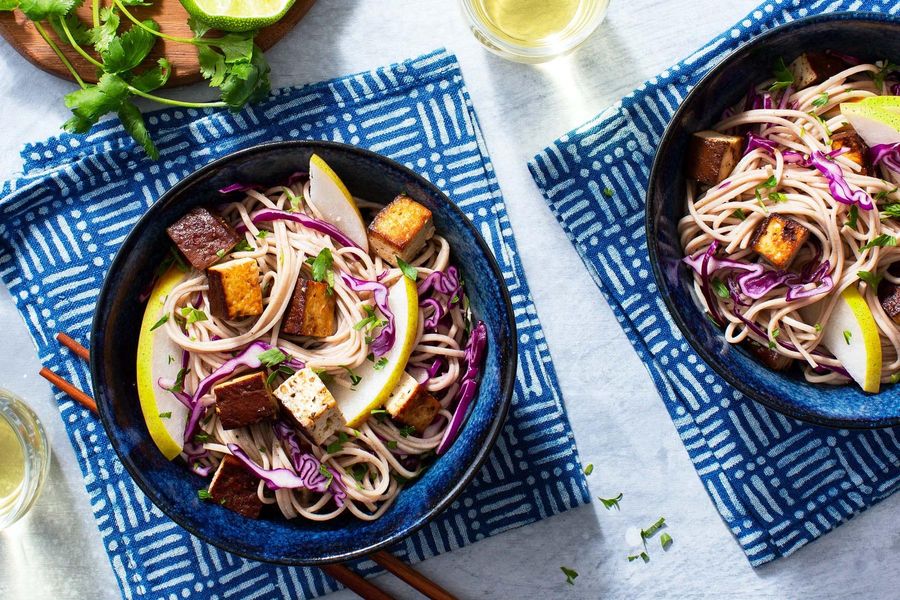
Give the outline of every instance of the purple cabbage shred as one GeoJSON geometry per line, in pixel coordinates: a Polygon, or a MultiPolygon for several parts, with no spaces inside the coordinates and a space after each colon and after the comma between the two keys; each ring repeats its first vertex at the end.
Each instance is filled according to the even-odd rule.
{"type": "Polygon", "coordinates": [[[465,348],[466,370],[461,379],[460,386],[454,399],[456,407],[443,437],[436,450],[436,455],[441,455],[446,452],[456,438],[472,401],[475,395],[486,356],[487,332],[486,326],[482,321],[478,321],[471,333],[465,348]]]}
{"type": "Polygon", "coordinates": [[[389,306],[389,291],[385,285],[376,281],[368,281],[355,278],[342,272],[340,275],[343,282],[352,290],[358,292],[371,292],[378,308],[388,323],[382,327],[378,335],[370,345],[370,349],[375,357],[383,356],[393,347],[395,340],[395,318],[389,306]]]}

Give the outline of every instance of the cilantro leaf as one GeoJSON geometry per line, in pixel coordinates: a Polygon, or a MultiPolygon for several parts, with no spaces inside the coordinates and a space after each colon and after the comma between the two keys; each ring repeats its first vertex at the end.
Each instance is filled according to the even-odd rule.
{"type": "Polygon", "coordinates": [[[158,159],[159,153],[147,129],[141,112],[135,104],[130,101],[125,101],[120,107],[117,114],[125,130],[138,144],[142,146],[148,157],[154,160],[158,159]]]}
{"type": "Polygon", "coordinates": [[[881,234],[860,248],[861,251],[876,247],[897,246],[897,240],[894,236],[887,234],[881,234]]]}
{"type": "Polygon", "coordinates": [[[199,499],[204,500],[208,500],[212,498],[212,496],[210,492],[206,489],[200,489],[202,490],[198,490],[198,495],[199,499]]]}
{"type": "Polygon", "coordinates": [[[570,568],[562,566],[560,568],[566,578],[566,583],[570,585],[574,585],[574,579],[578,577],[578,572],[570,568]]]}
{"type": "Polygon", "coordinates": [[[741,221],[746,220],[747,216],[742,209],[738,208],[740,209],[735,209],[731,214],[731,216],[740,219],[741,221]]]}
{"type": "Polygon", "coordinates": [[[0,0],[0,11],[11,11],[18,7],[18,0],[0,0]]]}
{"type": "Polygon", "coordinates": [[[887,60],[884,60],[878,72],[872,77],[877,90],[882,90],[885,78],[894,70],[898,69],[898,66],[887,60]]]}
{"type": "Polygon", "coordinates": [[[829,99],[829,94],[826,92],[821,92],[823,93],[812,102],[812,106],[817,107],[821,107],[828,103],[829,99]]]}
{"type": "Polygon", "coordinates": [[[260,353],[256,358],[265,366],[269,368],[275,368],[287,359],[287,356],[277,348],[272,348],[260,353]]]}
{"type": "Polygon", "coordinates": [[[84,133],[104,115],[110,112],[117,112],[129,94],[126,82],[119,76],[107,73],[102,76],[96,85],[90,85],[83,89],[77,90],[65,95],[65,105],[72,110],[74,116],[63,125],[64,129],[71,133],[84,133]]]}
{"type": "Polygon", "coordinates": [[[209,80],[209,87],[220,87],[225,79],[227,69],[224,56],[208,46],[202,45],[198,47],[198,53],[199,65],[201,74],[204,78],[209,80]]]}
{"type": "Polygon", "coordinates": [[[881,214],[882,218],[889,217],[900,218],[900,203],[892,203],[886,205],[881,208],[881,214]]]}
{"type": "Polygon", "coordinates": [[[859,279],[867,283],[873,290],[877,290],[879,284],[883,277],[883,276],[878,274],[867,271],[862,270],[857,272],[859,279]]]}
{"type": "Polygon", "coordinates": [[[730,293],[725,283],[718,279],[712,279],[711,283],[715,294],[721,298],[726,299],[730,298],[730,293]]]}
{"type": "Polygon", "coordinates": [[[768,90],[772,92],[784,89],[794,84],[794,76],[793,74],[785,63],[783,58],[779,58],[774,69],[775,80],[768,90]]]}
{"type": "Polygon", "coordinates": [[[417,280],[418,273],[416,268],[411,265],[407,263],[398,256],[397,259],[398,266],[403,274],[405,276],[409,279],[414,282],[417,280]]]}
{"type": "MultiPolygon", "coordinates": [[[[240,62],[233,65],[221,86],[221,99],[233,110],[239,110],[248,102],[264,99],[270,89],[268,74],[270,70],[261,50],[253,46],[251,62],[240,62]]],[[[225,63],[229,62],[226,54],[225,63]]]]}
{"type": "MultiPolygon", "coordinates": [[[[89,30],[85,24],[78,18],[77,14],[73,11],[63,17],[59,17],[50,19],[50,24],[58,36],[62,40],[68,40],[65,30],[67,29],[72,38],[77,44],[84,45],[91,43],[91,35],[89,30]]],[[[0,10],[2,10],[2,2],[0,2],[0,10]]]]}
{"type": "Polygon", "coordinates": [[[238,242],[233,249],[233,251],[242,252],[247,252],[255,250],[246,239],[243,239],[238,242]]]}
{"type": "Polygon", "coordinates": [[[855,204],[851,206],[848,215],[848,219],[845,224],[848,227],[852,229],[856,229],[857,225],[858,217],[858,205],[855,204]]]}
{"type": "Polygon", "coordinates": [[[623,497],[623,493],[619,493],[618,495],[612,498],[607,498],[597,497],[600,501],[607,510],[611,510],[613,508],[619,509],[619,503],[623,497]]]}
{"type": "MultiPolygon", "coordinates": [[[[104,68],[107,73],[121,73],[137,67],[149,54],[156,42],[157,37],[142,27],[134,25],[128,31],[112,40],[104,51],[100,52],[104,68]]],[[[155,31],[159,32],[159,26],[153,19],[147,19],[142,22],[144,26],[155,31]]]]}
{"type": "Polygon", "coordinates": [[[53,17],[63,17],[70,13],[76,5],[80,4],[80,0],[19,0],[18,7],[27,18],[32,21],[41,21],[53,17]]]}
{"type": "Polygon", "coordinates": [[[157,66],[147,70],[142,73],[131,78],[129,82],[132,86],[144,92],[149,92],[158,89],[166,84],[171,73],[171,64],[166,58],[160,58],[157,62],[157,66]]]}
{"type": "Polygon", "coordinates": [[[204,311],[195,308],[190,306],[182,307],[181,313],[186,319],[186,324],[190,325],[194,323],[207,320],[208,318],[204,311]]]}
{"type": "Polygon", "coordinates": [[[343,368],[346,370],[350,378],[352,386],[358,385],[362,379],[361,377],[356,374],[348,367],[344,366],[343,368]]]}
{"type": "Polygon", "coordinates": [[[107,51],[112,41],[116,38],[118,29],[120,24],[120,17],[114,7],[103,7],[100,11],[100,25],[89,30],[89,41],[94,47],[97,52],[101,53],[107,51]]]}
{"type": "Polygon", "coordinates": [[[164,324],[169,320],[169,316],[168,314],[164,314],[149,330],[149,331],[153,331],[158,328],[162,326],[164,324]]]}
{"type": "Polygon", "coordinates": [[[847,330],[842,331],[844,338],[847,345],[851,345],[851,339],[852,335],[851,331],[847,330]]]}
{"type": "Polygon", "coordinates": [[[191,370],[183,368],[178,371],[175,382],[168,390],[176,393],[184,391],[184,380],[186,376],[191,370]]]}
{"type": "Polygon", "coordinates": [[[313,280],[319,282],[326,281],[331,289],[333,286],[333,273],[332,269],[333,263],[333,257],[329,248],[323,248],[314,259],[307,259],[307,262],[311,264],[311,271],[313,280]]]}

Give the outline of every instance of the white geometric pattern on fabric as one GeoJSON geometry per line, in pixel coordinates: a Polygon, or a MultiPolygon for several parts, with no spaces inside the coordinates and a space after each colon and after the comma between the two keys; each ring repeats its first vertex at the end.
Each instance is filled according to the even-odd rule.
{"type": "Polygon", "coordinates": [[[900,5],[897,1],[815,2],[772,2],[763,4],[735,26],[680,63],[646,83],[623,100],[539,153],[529,165],[536,183],[609,304],[630,341],[651,374],[696,469],[712,501],[754,566],[789,554],[900,488],[900,444],[896,430],[838,431],[810,426],[769,411],[730,387],[694,353],[668,315],[656,287],[648,257],[644,225],[644,196],[654,153],[666,125],[684,96],[721,57],[762,31],[813,13],[843,10],[866,10],[898,14],[900,5]],[[610,198],[603,193],[607,187],[615,192],[610,198]]]}
{"type": "MultiPolygon", "coordinates": [[[[32,334],[42,363],[70,378],[79,388],[90,389],[88,369],[51,338],[54,331],[66,331],[85,342],[102,278],[126,233],[157,197],[193,170],[233,150],[271,140],[310,139],[341,141],[370,148],[406,164],[441,187],[468,214],[493,250],[511,292],[519,337],[519,369],[510,416],[496,448],[475,480],[444,514],[391,551],[415,562],[590,501],[550,357],[516,250],[508,218],[455,57],[441,50],[400,64],[312,86],[275,91],[271,100],[238,113],[168,110],[148,114],[147,123],[160,149],[160,161],[150,162],[114,121],[106,121],[87,137],[62,136],[25,148],[25,176],[0,187],[0,272],[32,334]]],[[[145,498],[121,466],[97,420],[63,394],[57,393],[60,410],[82,469],[95,517],[125,598],[310,598],[336,589],[336,584],[317,569],[279,567],[245,560],[198,541],[168,519],[145,498]]],[[[378,571],[370,560],[356,565],[365,575],[378,571]]]]}

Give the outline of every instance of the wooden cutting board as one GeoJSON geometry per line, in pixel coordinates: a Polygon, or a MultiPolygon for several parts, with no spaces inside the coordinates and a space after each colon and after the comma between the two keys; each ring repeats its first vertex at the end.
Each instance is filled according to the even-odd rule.
{"type": "MultiPolygon", "coordinates": [[[[25,58],[43,70],[60,77],[72,80],[71,75],[34,27],[19,11],[0,12],[0,35],[25,58]]],[[[154,59],[165,55],[174,67],[166,87],[182,85],[201,80],[196,47],[190,44],[179,43],[159,38],[151,55],[154,59]]],[[[162,32],[179,37],[193,37],[187,23],[188,15],[178,0],[154,0],[151,7],[128,7],[129,11],[141,19],[152,18],[158,22],[162,32]]],[[[256,38],[256,43],[264,50],[269,49],[289,32],[302,18],[316,0],[297,0],[292,7],[281,20],[269,27],[262,29],[256,38]]],[[[96,69],[67,44],[62,43],[49,25],[45,23],[44,28],[57,43],[85,81],[96,82],[96,69]]],[[[87,1],[77,11],[83,22],[91,25],[91,2],[87,1]]],[[[125,30],[131,23],[122,15],[120,31],[125,30]]],[[[108,0],[100,4],[112,4],[108,0]]]]}

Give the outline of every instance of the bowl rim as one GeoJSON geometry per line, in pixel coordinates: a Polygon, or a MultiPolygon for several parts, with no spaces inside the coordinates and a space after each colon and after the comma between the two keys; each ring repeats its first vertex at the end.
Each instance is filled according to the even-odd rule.
{"type": "MultiPolygon", "coordinates": [[[[766,44],[772,37],[781,35],[785,32],[824,22],[831,22],[898,23],[882,13],[842,11],[809,16],[779,25],[763,32],[730,52],[726,57],[716,64],[699,80],[682,101],[668,123],[660,139],[650,172],[645,200],[645,234],[651,265],[658,290],[668,290],[668,285],[658,261],[658,230],[650,211],[646,210],[657,191],[662,161],[660,157],[667,154],[678,123],[696,96],[721,72],[729,68],[744,54],[766,44]]],[[[900,416],[873,419],[869,418],[855,419],[825,417],[795,406],[747,385],[730,371],[722,366],[717,358],[702,345],[692,329],[681,315],[669,294],[660,293],[671,319],[700,358],[730,385],[751,399],[777,412],[800,421],[825,427],[862,430],[881,429],[900,425],[900,416]]]]}
{"type": "MultiPolygon", "coordinates": [[[[339,142],[311,140],[288,140],[266,142],[235,151],[202,166],[179,180],[157,199],[133,226],[118,250],[105,276],[95,306],[108,305],[112,295],[110,273],[121,267],[129,252],[143,234],[143,225],[154,216],[155,209],[195,181],[219,169],[236,159],[266,151],[279,150],[289,151],[301,148],[320,148],[353,154],[375,161],[402,172],[413,181],[444,201],[473,234],[472,239],[486,259],[491,272],[500,283],[501,302],[511,336],[507,344],[509,359],[500,366],[500,403],[490,425],[472,459],[446,494],[405,527],[392,532],[381,540],[350,551],[331,555],[324,554],[312,559],[270,558],[257,553],[227,547],[184,519],[171,513],[154,489],[121,450],[118,438],[110,433],[116,429],[106,388],[100,377],[100,352],[91,352],[90,373],[100,419],[115,453],[136,485],[168,518],[196,537],[224,551],[259,562],[289,566],[313,566],[338,563],[363,557],[397,543],[421,530],[448,507],[462,492],[477,474],[493,450],[506,422],[515,386],[518,361],[518,338],[513,306],[503,273],[493,253],[469,218],[439,187],[411,169],[390,158],[367,149],[339,142]]],[[[90,332],[91,349],[98,348],[97,340],[101,340],[104,324],[95,309],[90,332]]]]}

